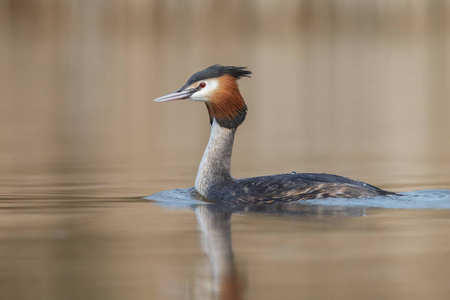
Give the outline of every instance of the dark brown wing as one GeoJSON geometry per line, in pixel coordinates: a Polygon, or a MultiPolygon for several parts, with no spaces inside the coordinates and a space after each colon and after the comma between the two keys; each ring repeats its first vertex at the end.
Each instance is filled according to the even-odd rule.
{"type": "Polygon", "coordinates": [[[216,186],[217,193],[214,194],[215,201],[255,203],[273,203],[312,199],[335,198],[351,198],[372,197],[384,195],[395,195],[395,193],[383,190],[374,186],[360,181],[356,181],[342,176],[327,174],[305,173],[293,173],[269,176],[256,177],[234,180],[218,188],[216,186]]]}

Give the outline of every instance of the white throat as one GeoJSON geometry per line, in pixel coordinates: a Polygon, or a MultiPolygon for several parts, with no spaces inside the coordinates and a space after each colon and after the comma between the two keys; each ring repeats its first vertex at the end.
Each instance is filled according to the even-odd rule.
{"type": "Polygon", "coordinates": [[[231,173],[231,156],[235,133],[236,129],[230,129],[220,126],[214,118],[211,128],[210,138],[199,167],[195,183],[195,187],[198,192],[207,198],[208,190],[217,184],[222,184],[225,182],[232,180],[231,173]]]}

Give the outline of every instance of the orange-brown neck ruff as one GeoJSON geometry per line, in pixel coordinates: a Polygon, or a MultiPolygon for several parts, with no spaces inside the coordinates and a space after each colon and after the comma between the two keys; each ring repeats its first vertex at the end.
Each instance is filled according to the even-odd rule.
{"type": "Polygon", "coordinates": [[[237,128],[245,119],[247,111],[247,107],[238,87],[236,80],[233,76],[225,75],[219,78],[219,88],[212,96],[210,101],[205,103],[206,104],[210,118],[210,122],[212,125],[212,120],[216,119],[220,126],[228,128],[237,128]]]}

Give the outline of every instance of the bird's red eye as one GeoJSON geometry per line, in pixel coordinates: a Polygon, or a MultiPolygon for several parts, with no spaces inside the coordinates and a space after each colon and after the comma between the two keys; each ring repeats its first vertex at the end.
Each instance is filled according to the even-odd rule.
{"type": "Polygon", "coordinates": [[[199,85],[200,88],[204,88],[206,85],[206,83],[205,82],[201,82],[199,85]]]}

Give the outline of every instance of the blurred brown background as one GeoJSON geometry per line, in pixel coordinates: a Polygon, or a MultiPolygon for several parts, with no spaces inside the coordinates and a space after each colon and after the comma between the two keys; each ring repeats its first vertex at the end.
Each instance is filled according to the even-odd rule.
{"type": "Polygon", "coordinates": [[[298,171],[340,173],[399,191],[423,188],[450,188],[450,121],[448,117],[450,110],[450,1],[433,0],[383,1],[344,0],[340,1],[214,1],[122,0],[100,1],[1,0],[0,5],[0,157],[4,187],[10,193],[22,192],[24,185],[49,192],[67,183],[77,182],[87,194],[130,195],[150,194],[161,189],[192,186],[209,131],[206,111],[202,104],[186,103],[155,104],[152,99],[179,88],[195,72],[215,63],[250,67],[254,74],[252,78],[240,80],[240,87],[249,107],[248,119],[239,130],[233,160],[234,174],[238,177],[268,173],[298,171]],[[93,182],[109,185],[107,191],[90,186],[93,182]]]}

